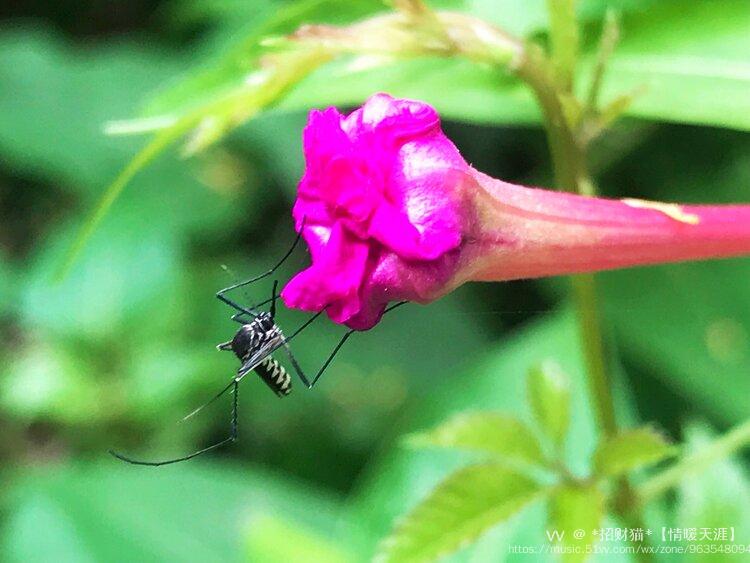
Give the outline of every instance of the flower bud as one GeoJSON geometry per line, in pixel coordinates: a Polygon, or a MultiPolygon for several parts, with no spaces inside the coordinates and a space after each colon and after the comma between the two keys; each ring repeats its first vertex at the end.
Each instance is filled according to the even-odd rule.
{"type": "Polygon", "coordinates": [[[388,302],[407,300],[427,304],[468,281],[497,281],[597,271],[638,265],[745,254],[750,253],[750,206],[681,206],[636,200],[608,200],[515,185],[489,177],[471,168],[441,130],[438,112],[425,103],[377,94],[346,117],[333,108],[311,112],[303,137],[306,166],[293,211],[296,226],[309,246],[313,265],[294,277],[281,292],[287,306],[313,312],[325,309],[333,320],[363,331],[377,324],[388,302]]]}

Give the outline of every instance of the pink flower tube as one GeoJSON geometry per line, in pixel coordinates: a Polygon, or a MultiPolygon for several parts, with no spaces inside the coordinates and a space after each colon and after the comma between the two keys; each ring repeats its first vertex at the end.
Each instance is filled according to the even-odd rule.
{"type": "Polygon", "coordinates": [[[296,227],[311,248],[312,265],[291,279],[281,294],[287,306],[313,312],[326,309],[332,320],[363,331],[377,324],[388,302],[404,300],[429,303],[468,281],[500,281],[596,271],[649,264],[750,254],[750,205],[711,206],[682,206],[634,200],[607,200],[514,185],[487,176],[470,167],[442,131],[436,110],[424,103],[377,94],[346,117],[333,108],[311,112],[303,137],[306,166],[293,212],[296,227]]]}

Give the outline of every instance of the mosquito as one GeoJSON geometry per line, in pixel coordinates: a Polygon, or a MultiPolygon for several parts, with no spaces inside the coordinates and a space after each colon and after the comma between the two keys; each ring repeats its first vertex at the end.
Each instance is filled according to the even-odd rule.
{"type": "MultiPolygon", "coordinates": [[[[160,461],[147,461],[132,459],[111,449],[109,453],[120,460],[134,465],[157,466],[167,465],[189,460],[238,440],[238,395],[239,383],[248,373],[253,372],[280,398],[290,395],[292,388],[292,378],[282,364],[271,355],[282,350],[289,360],[297,376],[307,388],[312,389],[346,341],[357,330],[351,329],[344,334],[313,378],[309,379],[300,366],[291,349],[289,342],[308,327],[325,311],[326,307],[316,313],[289,336],[285,336],[281,328],[275,321],[278,281],[274,279],[271,298],[252,306],[244,306],[227,296],[229,292],[258,282],[274,274],[293,253],[300,240],[301,228],[291,247],[276,265],[265,272],[248,280],[226,287],[215,294],[217,298],[235,311],[230,319],[242,325],[231,340],[217,345],[218,350],[234,352],[241,363],[236,375],[219,393],[187,415],[182,420],[187,420],[231,390],[233,395],[229,436],[221,441],[182,457],[160,461]],[[263,311],[259,308],[270,303],[269,311],[263,311]]],[[[386,307],[384,314],[389,312],[406,303],[402,301],[386,307]]]]}

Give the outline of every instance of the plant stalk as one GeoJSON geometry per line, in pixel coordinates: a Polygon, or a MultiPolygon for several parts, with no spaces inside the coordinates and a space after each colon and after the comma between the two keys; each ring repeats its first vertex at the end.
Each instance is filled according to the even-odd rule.
{"type": "Polygon", "coordinates": [[[604,342],[601,327],[601,321],[599,313],[595,278],[593,274],[572,275],[572,291],[577,312],[578,322],[582,343],[585,363],[587,370],[589,390],[598,423],[605,437],[610,437],[616,434],[617,428],[612,392],[607,370],[604,342]]]}
{"type": "Polygon", "coordinates": [[[704,471],[715,462],[726,458],[744,448],[750,446],[750,419],[735,428],[706,447],[681,459],[671,467],[652,477],[640,485],[637,489],[637,500],[639,505],[645,505],[657,498],[687,477],[704,471]]]}
{"type": "MultiPolygon", "coordinates": [[[[586,154],[587,140],[578,134],[576,127],[568,122],[561,100],[565,96],[572,96],[578,44],[577,25],[574,0],[547,0],[551,20],[552,60],[540,49],[529,45],[517,73],[528,82],[533,89],[541,107],[548,139],[556,185],[560,189],[588,196],[596,196],[596,191],[589,175],[586,154]]],[[[608,372],[603,334],[597,301],[596,280],[592,273],[572,277],[572,289],[586,367],[588,387],[598,425],[605,438],[617,434],[617,429],[614,401],[608,372]]],[[[627,477],[623,477],[617,483],[612,507],[629,528],[645,528],[635,492],[627,477]]],[[[642,554],[637,557],[645,561],[651,561],[650,556],[642,554]]]]}
{"type": "Polygon", "coordinates": [[[550,34],[555,72],[555,81],[561,91],[572,92],[574,83],[576,63],[578,59],[579,41],[578,27],[575,14],[575,0],[547,0],[548,12],[550,16],[550,34]]]}

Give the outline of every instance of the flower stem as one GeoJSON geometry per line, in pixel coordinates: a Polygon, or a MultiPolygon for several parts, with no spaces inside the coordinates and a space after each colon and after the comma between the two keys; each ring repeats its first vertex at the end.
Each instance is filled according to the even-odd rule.
{"type": "MultiPolygon", "coordinates": [[[[586,373],[589,391],[599,428],[605,437],[613,436],[618,432],[610,378],[608,374],[603,334],[599,312],[595,277],[592,273],[572,276],[572,289],[586,368],[586,373]]],[[[585,195],[595,195],[594,184],[589,180],[583,145],[566,146],[566,138],[558,138],[554,127],[547,127],[550,144],[562,145],[565,150],[551,151],[557,187],[585,195]],[[554,156],[576,153],[576,159],[563,164],[554,156]]],[[[622,477],[617,483],[612,502],[612,508],[622,519],[626,526],[633,529],[645,527],[635,491],[627,477],[622,477]]],[[[644,561],[651,561],[651,556],[640,553],[639,558],[644,561]]]]}
{"type": "MultiPolygon", "coordinates": [[[[572,275],[572,290],[577,316],[586,369],[589,392],[599,428],[605,437],[614,436],[617,432],[617,426],[614,403],[607,366],[605,347],[597,297],[596,279],[593,274],[572,275]]],[[[550,142],[558,145],[558,151],[552,150],[553,166],[558,187],[584,195],[596,195],[594,185],[589,179],[584,150],[581,144],[567,145],[568,141],[565,137],[559,138],[554,128],[548,127],[550,142]],[[569,155],[575,154],[576,158],[563,164],[554,155],[569,155]]],[[[645,527],[635,491],[627,477],[622,477],[617,483],[612,502],[613,509],[622,519],[626,526],[633,529],[645,527]]],[[[639,558],[644,561],[651,561],[651,556],[640,553],[639,558]]],[[[571,141],[576,141],[571,134],[571,141]]]]}
{"type": "MultiPolygon", "coordinates": [[[[532,87],[541,106],[549,143],[556,185],[560,189],[588,196],[596,195],[594,184],[590,179],[586,156],[587,141],[567,118],[560,99],[565,96],[572,96],[578,47],[578,35],[574,0],[547,0],[551,23],[552,47],[552,61],[540,50],[530,46],[517,71],[532,87]]],[[[598,425],[604,436],[613,436],[617,431],[614,402],[608,374],[604,341],[597,301],[596,281],[592,273],[572,277],[572,290],[577,313],[589,390],[598,425]]],[[[624,477],[618,481],[612,503],[613,509],[629,527],[643,528],[643,519],[632,484],[624,477]]],[[[648,555],[640,555],[645,562],[651,559],[648,555]]]]}
{"type": "Polygon", "coordinates": [[[715,462],[726,458],[745,447],[750,446],[750,419],[733,429],[723,436],[715,440],[712,444],[690,455],[686,456],[671,467],[654,476],[643,483],[637,489],[638,504],[643,505],[647,504],[676,485],[688,476],[704,471],[715,462]]]}
{"type": "Polygon", "coordinates": [[[556,81],[561,91],[572,92],[579,45],[578,28],[575,13],[575,0],[547,0],[548,11],[550,15],[550,30],[556,81]]]}
{"type": "Polygon", "coordinates": [[[606,366],[606,360],[596,293],[596,281],[593,274],[583,274],[572,277],[572,288],[587,371],[589,390],[597,420],[603,434],[608,437],[614,435],[617,430],[613,399],[606,366]]]}
{"type": "MultiPolygon", "coordinates": [[[[556,185],[560,189],[588,196],[596,195],[596,191],[589,177],[586,159],[586,144],[578,139],[567,123],[557,93],[557,84],[546,56],[531,45],[518,72],[533,88],[542,109],[550,150],[556,185]]],[[[573,276],[573,294],[577,311],[591,397],[599,426],[606,437],[613,435],[617,430],[610,384],[606,368],[606,358],[599,315],[597,307],[596,284],[592,274],[573,276]]]]}

